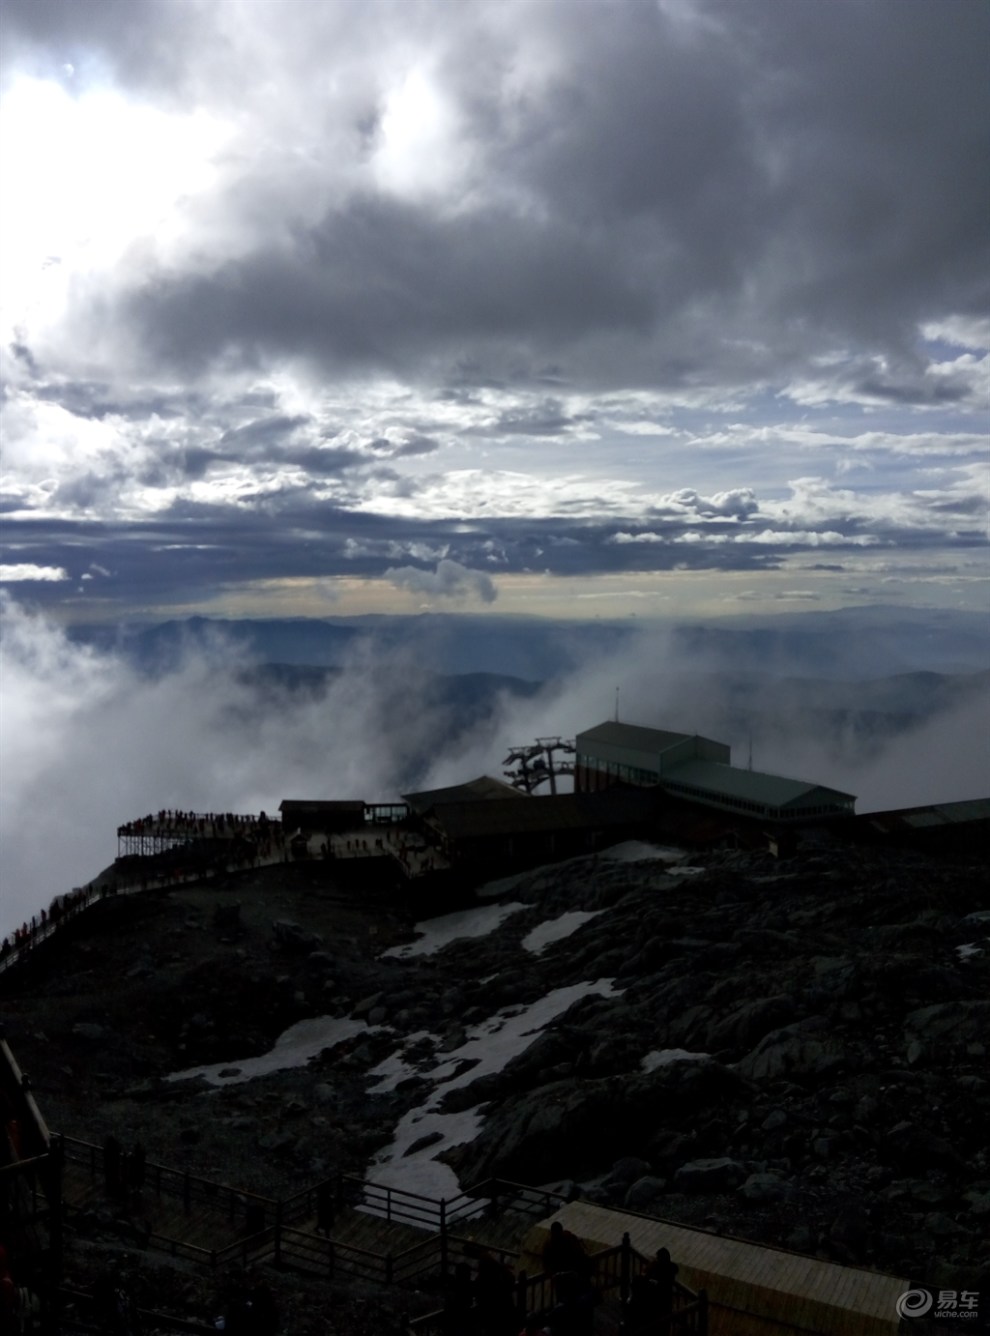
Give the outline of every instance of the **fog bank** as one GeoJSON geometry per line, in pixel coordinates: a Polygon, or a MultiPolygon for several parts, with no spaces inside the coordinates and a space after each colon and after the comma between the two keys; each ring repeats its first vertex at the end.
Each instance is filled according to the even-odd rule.
{"type": "Polygon", "coordinates": [[[737,699],[720,696],[715,675],[696,682],[669,634],[648,632],[613,656],[597,647],[580,667],[527,700],[504,695],[491,718],[470,721],[435,699],[435,681],[422,672],[413,648],[382,650],[369,639],[350,650],[341,670],[318,691],[289,694],[243,676],[251,661],[240,646],[219,633],[152,675],[138,673],[118,652],[75,644],[41,615],[4,596],[0,648],[0,933],[6,933],[61,893],[98,875],[116,857],[116,826],[162,807],[198,811],[273,812],[284,797],[394,799],[402,792],[460,782],[484,773],[500,776],[507,749],[544,735],[572,735],[614,715],[617,695],[622,720],[710,735],[732,743],[735,764],[745,765],[751,735],[756,768],[823,782],[859,795],[858,811],[973,797],[990,792],[990,769],[985,755],[990,709],[986,692],[880,745],[853,732],[823,735],[820,722],[798,717],[756,715],[746,730],[737,699]]]}

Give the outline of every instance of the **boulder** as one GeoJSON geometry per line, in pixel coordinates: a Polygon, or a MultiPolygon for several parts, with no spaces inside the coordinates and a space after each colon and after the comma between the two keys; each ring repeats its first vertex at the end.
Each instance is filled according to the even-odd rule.
{"type": "Polygon", "coordinates": [[[902,1166],[910,1172],[932,1168],[941,1168],[962,1171],[966,1169],[966,1160],[948,1140],[909,1121],[902,1121],[889,1130],[879,1145],[880,1156],[888,1163],[902,1166]]]}
{"type": "Polygon", "coordinates": [[[105,1040],[108,1036],[108,1031],[104,1026],[93,1022],[78,1022],[72,1026],[72,1035],[93,1041],[105,1040]]]}
{"type": "Polygon", "coordinates": [[[771,1173],[754,1173],[748,1177],[739,1189],[741,1195],[751,1202],[762,1204],[792,1200],[796,1193],[793,1185],[771,1173]]]}
{"type": "Polygon", "coordinates": [[[592,1166],[599,1149],[603,1127],[620,1127],[624,1118],[620,1086],[608,1081],[565,1081],[549,1084],[506,1102],[487,1118],[480,1135],[472,1142],[440,1155],[454,1165],[462,1181],[477,1181],[491,1175],[524,1182],[537,1182],[592,1166]]]}
{"type": "Polygon", "coordinates": [[[768,1033],[754,1049],[736,1064],[736,1070],[745,1078],[759,1082],[769,1081],[784,1077],[821,1076],[847,1063],[847,1054],[836,1037],[825,1034],[810,1032],[807,1020],[768,1033]]]}
{"type": "Polygon", "coordinates": [[[430,1133],[425,1134],[412,1142],[410,1146],[403,1152],[403,1156],[410,1156],[439,1142],[445,1140],[444,1133],[439,1131],[435,1131],[430,1133]]]}
{"type": "Polygon", "coordinates": [[[771,1031],[792,1022],[795,1012],[794,999],[787,995],[776,995],[768,998],[760,998],[746,1001],[720,1019],[709,1024],[704,1037],[704,1046],[711,1051],[730,1050],[747,1051],[771,1031]]]}
{"type": "Polygon", "coordinates": [[[272,932],[275,946],[281,950],[300,952],[304,951],[309,952],[321,946],[323,942],[322,937],[303,928],[299,923],[292,920],[283,919],[272,921],[272,932]]]}
{"type": "Polygon", "coordinates": [[[914,1010],[907,1015],[905,1024],[909,1037],[931,1047],[946,1046],[961,1048],[970,1043],[982,1041],[990,1026],[990,1001],[979,1000],[944,1002],[914,1010]]]}
{"type": "Polygon", "coordinates": [[[689,1193],[718,1193],[735,1189],[747,1178],[747,1172],[743,1165],[734,1159],[724,1158],[694,1160],[682,1165],[675,1173],[672,1186],[675,1191],[689,1193]]]}
{"type": "Polygon", "coordinates": [[[664,1196],[666,1189],[666,1180],[654,1176],[644,1175],[629,1185],[622,1200],[622,1204],[629,1210],[650,1214],[659,1208],[660,1199],[664,1196]]]}
{"type": "Polygon", "coordinates": [[[640,1158],[629,1156],[620,1159],[614,1162],[606,1179],[606,1185],[621,1185],[628,1187],[631,1183],[649,1173],[651,1168],[648,1162],[640,1158]]]}

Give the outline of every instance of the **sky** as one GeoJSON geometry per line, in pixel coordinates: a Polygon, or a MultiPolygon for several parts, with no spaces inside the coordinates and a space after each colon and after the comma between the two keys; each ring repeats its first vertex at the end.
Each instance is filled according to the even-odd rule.
{"type": "Polygon", "coordinates": [[[977,0],[236,0],[3,0],[0,18],[1,579],[13,599],[63,623],[181,616],[342,615],[439,609],[565,615],[703,616],[875,603],[979,610],[987,605],[988,131],[990,8],[977,0]]]}

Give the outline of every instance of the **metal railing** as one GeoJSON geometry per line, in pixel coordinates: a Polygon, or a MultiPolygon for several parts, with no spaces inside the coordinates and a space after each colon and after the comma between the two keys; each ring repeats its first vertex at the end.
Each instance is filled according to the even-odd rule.
{"type": "MultiPolygon", "coordinates": [[[[276,1223],[282,1206],[279,1201],[198,1176],[186,1170],[178,1170],[148,1161],[144,1167],[143,1184],[159,1198],[170,1197],[181,1201],[186,1212],[190,1212],[194,1206],[206,1206],[223,1215],[232,1224],[239,1216],[246,1221],[251,1233],[257,1233],[267,1225],[276,1223]]],[[[106,1177],[105,1148],[75,1138],[63,1137],[65,1164],[86,1166],[91,1178],[106,1177]]]]}
{"type": "MultiPolygon", "coordinates": [[[[237,1259],[272,1260],[332,1274],[338,1270],[385,1284],[405,1283],[433,1271],[441,1275],[472,1246],[472,1241],[452,1231],[453,1225],[512,1210],[541,1214],[565,1202],[563,1197],[548,1190],[497,1179],[486,1180],[448,1202],[344,1173],[306,1188],[282,1201],[250,1192],[179,1169],[147,1161],[141,1183],[158,1200],[169,1198],[187,1214],[209,1211],[242,1231],[239,1238],[220,1248],[208,1248],[152,1230],[142,1233],[146,1245],[212,1268],[237,1259]],[[384,1221],[422,1230],[427,1236],[397,1253],[369,1249],[299,1225],[320,1215],[321,1198],[329,1199],[331,1217],[343,1209],[355,1210],[384,1221]]],[[[67,1136],[62,1139],[66,1165],[82,1168],[92,1180],[106,1181],[108,1189],[126,1197],[128,1187],[108,1184],[104,1147],[67,1136]]],[[[518,1257],[512,1250],[495,1249],[505,1261],[518,1257]]]]}
{"type": "MultiPolygon", "coordinates": [[[[185,1213],[206,1209],[225,1218],[230,1225],[240,1224],[242,1235],[221,1247],[209,1248],[154,1231],[144,1233],[143,1244],[213,1270],[234,1263],[269,1262],[331,1277],[340,1273],[383,1286],[419,1284],[431,1276],[441,1288],[457,1264],[477,1256],[479,1243],[454,1231],[451,1225],[512,1212],[541,1217],[565,1203],[565,1198],[551,1190],[495,1178],[484,1180],[447,1202],[345,1174],[306,1188],[282,1201],[237,1189],[183,1170],[148,1162],[143,1182],[156,1196],[180,1202],[185,1213]],[[380,1220],[424,1230],[426,1236],[400,1251],[382,1251],[349,1243],[327,1232],[297,1227],[317,1215],[322,1198],[325,1206],[328,1193],[333,1215],[342,1208],[361,1211],[380,1220]]],[[[591,1255],[593,1283],[600,1295],[616,1291],[627,1300],[632,1279],[644,1273],[649,1262],[630,1245],[628,1232],[619,1245],[591,1255]]],[[[673,1307],[668,1328],[671,1336],[706,1336],[708,1299],[675,1282],[673,1307]]],[[[555,1300],[553,1275],[517,1273],[514,1300],[519,1314],[550,1312],[555,1300]]],[[[104,1150],[92,1143],[66,1137],[62,1139],[66,1164],[81,1166],[95,1179],[106,1176],[104,1150]]],[[[423,1336],[442,1331],[443,1309],[410,1320],[408,1329],[423,1336]]],[[[485,1251],[515,1271],[521,1255],[512,1250],[484,1244],[485,1251]]]]}
{"type": "MultiPolygon", "coordinates": [[[[649,1263],[645,1257],[632,1247],[629,1234],[625,1233],[619,1245],[591,1254],[588,1260],[591,1268],[590,1284],[597,1302],[615,1290],[622,1305],[628,1300],[632,1280],[646,1273],[649,1263]]],[[[687,1286],[674,1281],[670,1312],[630,1331],[629,1336],[686,1336],[708,1336],[708,1300],[706,1291],[693,1292],[687,1286]]],[[[557,1300],[554,1275],[544,1272],[530,1276],[521,1272],[516,1279],[514,1297],[515,1309],[520,1322],[533,1313],[542,1321],[550,1314],[557,1300]]],[[[445,1310],[440,1308],[407,1320],[405,1324],[411,1336],[444,1336],[448,1329],[445,1310]]]]}

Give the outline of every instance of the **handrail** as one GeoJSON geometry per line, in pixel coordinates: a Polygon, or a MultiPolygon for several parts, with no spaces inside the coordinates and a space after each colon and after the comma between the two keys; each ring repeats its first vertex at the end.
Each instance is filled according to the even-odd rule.
{"type": "Polygon", "coordinates": [[[43,1167],[51,1167],[51,1152],[46,1152],[39,1155],[24,1159],[13,1160],[6,1164],[0,1166],[0,1180],[8,1175],[12,1178],[18,1174],[43,1167]]]}
{"type": "MultiPolygon", "coordinates": [[[[182,1186],[183,1192],[168,1195],[185,1195],[186,1185],[198,1185],[204,1189],[204,1195],[213,1198],[219,1193],[232,1194],[239,1203],[263,1205],[277,1211],[280,1205],[278,1199],[268,1197],[215,1180],[207,1179],[186,1170],[179,1170],[150,1161],[145,1166],[146,1174],[157,1180],[159,1194],[164,1181],[178,1181],[182,1186]]],[[[65,1136],[62,1140],[66,1150],[81,1148],[88,1152],[91,1174],[95,1177],[96,1167],[96,1157],[103,1158],[104,1152],[103,1147],[77,1138],[65,1136]]],[[[72,1155],[66,1154],[75,1164],[86,1162],[78,1154],[72,1155]]]]}
{"type": "MultiPolygon", "coordinates": [[[[287,1253],[304,1262],[318,1261],[331,1273],[339,1266],[387,1284],[408,1282],[437,1264],[445,1274],[452,1255],[464,1255],[477,1242],[449,1231],[448,1225],[469,1205],[481,1210],[500,1199],[506,1205],[563,1202],[565,1198],[549,1189],[493,1178],[481,1181],[448,1202],[344,1173],[279,1201],[166,1166],[148,1162],[144,1170],[159,1192],[183,1198],[188,1208],[196,1187],[195,1199],[215,1203],[226,1197],[228,1218],[233,1218],[233,1206],[245,1211],[252,1206],[271,1211],[275,1221],[213,1250],[151,1231],[144,1236],[147,1243],[215,1269],[234,1260],[280,1260],[287,1253]],[[409,1220],[415,1208],[420,1222],[436,1219],[439,1230],[395,1253],[382,1253],[295,1227],[286,1220],[305,1207],[322,1185],[333,1186],[338,1202],[345,1183],[387,1203],[387,1220],[409,1220]]],[[[600,1285],[606,1289],[620,1287],[625,1297],[630,1277],[646,1269],[649,1260],[631,1246],[627,1232],[621,1244],[592,1253],[590,1259],[600,1285]]],[[[520,1274],[516,1285],[518,1306],[526,1311],[542,1311],[552,1296],[552,1277],[548,1272],[530,1276],[520,1274]]],[[[78,1138],[62,1137],[66,1160],[88,1166],[92,1177],[104,1158],[103,1148],[78,1138]]],[[[674,1289],[681,1301],[674,1314],[701,1313],[706,1301],[676,1281],[674,1289]]],[[[521,1257],[516,1250],[490,1246],[503,1262],[521,1257]]]]}
{"type": "MultiPolygon", "coordinates": [[[[159,1194],[211,1200],[220,1195],[242,1208],[255,1205],[271,1211],[287,1227],[300,1217],[300,1211],[309,1205],[323,1186],[332,1189],[335,1202],[340,1203],[342,1184],[359,1190],[364,1197],[357,1207],[385,1208],[385,1219],[437,1228],[482,1211],[489,1200],[501,1198],[509,1205],[530,1194],[549,1205],[553,1201],[565,1202],[565,1197],[550,1190],[495,1178],[483,1180],[448,1202],[350,1174],[342,1174],[302,1189],[287,1198],[279,1200],[198,1175],[149,1161],[144,1169],[159,1194]]],[[[67,1159],[74,1163],[88,1163],[94,1177],[103,1158],[103,1147],[79,1138],[62,1137],[67,1159]]]]}
{"type": "MultiPolygon", "coordinates": [[[[203,867],[191,870],[174,869],[164,875],[130,881],[120,881],[115,872],[113,884],[100,884],[96,881],[54,896],[49,909],[33,916],[21,941],[12,940],[17,929],[6,935],[7,951],[0,951],[0,974],[28,958],[35,947],[55,934],[64,923],[79,916],[94,905],[114,897],[177,887],[205,879],[206,871],[203,867]]],[[[282,845],[276,844],[277,852],[265,856],[256,854],[253,866],[282,863],[282,845]]],[[[174,847],[181,843],[193,845],[199,842],[197,834],[187,831],[174,831],[174,847]]],[[[234,860],[233,864],[215,862],[213,871],[222,871],[226,875],[243,870],[242,861],[234,860]]],[[[232,820],[244,823],[244,828],[249,830],[262,829],[256,817],[235,814],[232,820]]],[[[195,822],[211,820],[218,814],[189,814],[190,820],[195,822]]],[[[132,822],[118,828],[118,838],[139,838],[137,832],[124,834],[126,826],[137,824],[132,822]]],[[[267,827],[273,830],[282,826],[279,818],[267,817],[267,827]]],[[[214,837],[234,844],[234,837],[242,833],[238,829],[229,839],[226,835],[214,837]]]]}

